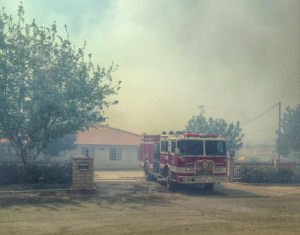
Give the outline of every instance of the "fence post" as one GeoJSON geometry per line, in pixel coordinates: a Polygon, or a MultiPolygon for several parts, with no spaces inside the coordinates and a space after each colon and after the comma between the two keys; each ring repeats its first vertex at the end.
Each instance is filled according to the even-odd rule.
{"type": "Polygon", "coordinates": [[[279,169],[280,167],[280,159],[275,159],[274,163],[274,167],[275,169],[279,169]]]}
{"type": "Polygon", "coordinates": [[[229,181],[232,182],[234,181],[234,160],[233,158],[229,158],[228,161],[228,165],[229,169],[228,171],[229,181]]]}

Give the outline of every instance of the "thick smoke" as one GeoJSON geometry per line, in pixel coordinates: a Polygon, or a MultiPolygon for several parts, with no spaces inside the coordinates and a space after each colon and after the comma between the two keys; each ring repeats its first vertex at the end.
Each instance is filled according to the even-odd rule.
{"type": "MultiPolygon", "coordinates": [[[[55,0],[24,0],[23,4],[28,19],[36,18],[39,24],[49,25],[55,20],[63,30],[63,24],[67,24],[72,41],[81,46],[86,39],[88,44],[87,49],[92,52],[94,60],[103,66],[109,66],[112,60],[120,66],[115,75],[115,80],[123,80],[123,86],[118,97],[120,104],[108,110],[109,125],[138,133],[156,133],[165,130],[182,130],[191,116],[199,114],[198,106],[205,105],[205,115],[222,118],[231,121],[241,121],[242,125],[280,101],[284,107],[300,104],[300,57],[300,26],[300,1],[292,1],[193,1],[129,0],[111,1],[81,0],[77,1],[67,0],[63,1],[55,0]]],[[[245,127],[245,134],[261,130],[268,129],[259,138],[272,139],[279,119],[275,108],[262,120],[245,127]]],[[[3,1],[9,12],[15,13],[19,1],[3,1]]]]}

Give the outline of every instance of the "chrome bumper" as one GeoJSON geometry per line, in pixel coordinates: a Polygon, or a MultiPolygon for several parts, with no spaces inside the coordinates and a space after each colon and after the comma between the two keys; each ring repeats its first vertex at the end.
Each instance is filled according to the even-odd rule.
{"type": "Polygon", "coordinates": [[[185,184],[197,184],[214,183],[222,183],[229,182],[229,177],[227,176],[217,176],[203,175],[201,176],[178,176],[178,183],[185,184]]]}

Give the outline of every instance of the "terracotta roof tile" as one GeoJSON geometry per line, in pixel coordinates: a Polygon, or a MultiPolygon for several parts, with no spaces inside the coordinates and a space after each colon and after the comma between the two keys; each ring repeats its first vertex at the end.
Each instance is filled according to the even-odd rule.
{"type": "MultiPolygon", "coordinates": [[[[83,132],[78,132],[77,137],[76,144],[87,145],[89,144],[94,145],[101,145],[132,146],[136,146],[140,144],[141,139],[141,135],[140,135],[125,131],[119,129],[101,125],[96,125],[98,126],[91,127],[87,130],[83,132]]],[[[0,137],[0,143],[6,143],[9,141],[6,139],[1,139],[0,137]]]]}
{"type": "Polygon", "coordinates": [[[97,125],[97,126],[90,127],[89,129],[78,133],[77,136],[76,144],[87,145],[89,144],[94,145],[106,145],[127,146],[136,146],[140,144],[141,139],[141,135],[136,134],[125,131],[119,129],[101,125],[97,125]]]}
{"type": "Polygon", "coordinates": [[[6,139],[1,139],[0,137],[0,143],[7,143],[10,142],[6,139]]]}

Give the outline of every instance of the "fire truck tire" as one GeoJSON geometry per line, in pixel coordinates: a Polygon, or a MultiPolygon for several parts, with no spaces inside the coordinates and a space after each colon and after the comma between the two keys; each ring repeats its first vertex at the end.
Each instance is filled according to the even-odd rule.
{"type": "Polygon", "coordinates": [[[147,172],[145,172],[145,177],[146,181],[154,181],[155,178],[154,177],[151,173],[147,172]]]}
{"type": "Polygon", "coordinates": [[[172,181],[168,175],[167,179],[166,184],[168,190],[171,191],[176,191],[178,187],[177,182],[172,181]]]}
{"type": "Polygon", "coordinates": [[[205,184],[205,189],[208,190],[213,190],[214,186],[214,183],[208,183],[210,184],[205,184]]]}

